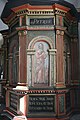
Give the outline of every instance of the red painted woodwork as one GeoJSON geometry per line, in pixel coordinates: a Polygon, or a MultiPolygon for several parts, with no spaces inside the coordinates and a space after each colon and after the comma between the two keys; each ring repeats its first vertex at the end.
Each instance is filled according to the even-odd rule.
{"type": "Polygon", "coordinates": [[[28,4],[24,4],[26,5],[19,6],[11,9],[15,12],[19,12],[17,11],[25,9],[35,10],[39,10],[44,9],[42,10],[51,9],[60,9],[66,12],[67,12],[71,9],[64,6],[57,4],[55,4],[51,6],[52,5],[44,6],[32,6],[28,4]]]}
{"type": "MultiPolygon", "coordinates": [[[[64,52],[63,54],[64,50],[64,46],[63,41],[63,36],[59,34],[57,34],[56,37],[56,41],[57,55],[57,62],[56,60],[57,68],[57,84],[55,85],[59,84],[58,87],[59,87],[60,84],[60,87],[63,86],[64,86],[64,71],[63,73],[64,69],[63,70],[64,66],[63,60],[64,52]]],[[[59,30],[59,32],[60,32],[60,31],[59,30]]]]}
{"type": "MultiPolygon", "coordinates": [[[[6,89],[6,107],[8,108],[7,112],[14,117],[16,115],[15,119],[13,120],[18,120],[17,116],[20,115],[25,115],[26,117],[30,117],[32,118],[27,118],[27,120],[68,120],[72,110],[73,110],[75,102],[75,98],[74,91],[74,86],[70,86],[70,88],[66,87],[66,82],[65,78],[66,76],[66,72],[64,69],[64,63],[65,65],[64,58],[64,44],[66,44],[64,38],[66,36],[68,36],[66,32],[66,25],[64,25],[64,19],[67,23],[66,14],[68,19],[71,12],[68,15],[67,13],[71,9],[64,6],[55,3],[54,5],[33,5],[25,4],[21,6],[18,6],[14,8],[11,8],[12,13],[6,18],[4,19],[6,24],[8,22],[10,29],[9,33],[10,33],[9,37],[7,38],[11,39],[8,41],[13,43],[14,39],[9,38],[15,36],[15,32],[13,28],[11,27],[15,28],[17,36],[19,36],[19,62],[18,67],[19,65],[19,70],[18,75],[19,73],[18,83],[18,85],[16,81],[16,85],[15,89],[13,86],[12,79],[12,58],[12,55],[8,54],[13,52],[9,49],[9,53],[7,53],[9,57],[9,84],[6,84],[5,91],[6,89]],[[48,44],[48,40],[50,44],[49,51],[47,48],[48,53],[50,57],[49,62],[50,63],[48,71],[51,73],[47,75],[48,81],[51,84],[45,87],[44,82],[40,84],[39,88],[38,89],[39,81],[38,83],[36,82],[37,85],[34,86],[35,76],[36,75],[34,71],[36,66],[34,64],[36,63],[35,56],[37,49],[35,49],[35,43],[40,41],[40,36],[41,37],[46,39],[41,39],[41,41],[45,40],[43,41],[48,44]],[[36,103],[38,103],[39,105],[40,100],[34,101],[35,100],[30,101],[30,96],[34,97],[33,98],[37,98],[37,96],[46,96],[46,97],[43,98],[47,101],[45,103],[51,102],[49,101],[47,99],[47,95],[54,95],[54,97],[51,101],[54,106],[54,110],[50,111],[50,108],[48,109],[49,111],[48,115],[45,115],[46,112],[44,111],[43,107],[48,108],[44,106],[41,100],[42,105],[41,108],[42,112],[38,111],[37,113],[39,113],[36,115],[34,107],[39,108],[36,103]],[[42,24],[36,25],[37,24],[31,25],[30,23],[30,19],[34,19],[38,17],[42,18],[40,19],[45,19],[49,17],[50,17],[55,21],[50,26],[46,24],[44,25],[40,25],[42,24]],[[19,17],[18,22],[17,20],[18,25],[16,26],[14,22],[15,22],[17,17],[19,17]],[[22,18],[25,17],[25,22],[23,26],[22,22],[22,18]],[[30,65],[29,66],[27,60],[29,60],[30,61],[30,65]],[[67,108],[69,104],[71,104],[71,107],[67,108]],[[42,11],[39,13],[35,12],[37,11],[42,11]],[[27,59],[27,56],[31,58],[27,59]],[[27,71],[29,67],[29,71],[27,73],[27,71]],[[66,96],[68,96],[66,101],[66,96]],[[39,114],[40,112],[40,117],[38,116],[39,114]],[[34,106],[31,104],[35,104],[34,106]],[[69,103],[70,102],[71,99],[71,103],[69,103]],[[51,114],[52,116],[49,115],[51,114]]],[[[69,35],[70,39],[66,41],[71,43],[70,46],[72,59],[71,58],[72,70],[72,79],[68,77],[71,77],[69,76],[67,77],[68,81],[67,83],[68,85],[73,85],[70,83],[78,84],[78,61],[76,58],[78,51],[78,41],[77,41],[73,43],[70,42],[73,38],[69,35]]],[[[74,20],[74,16],[71,15],[70,25],[73,24],[71,20],[75,22],[74,20]]],[[[9,45],[5,45],[9,48],[10,47],[13,49],[12,45],[11,47],[10,45],[12,44],[7,43],[9,45]]],[[[69,75],[69,70],[68,73],[69,75]]],[[[75,89],[77,88],[76,86],[75,89]]],[[[49,107],[48,105],[46,104],[49,107]]]]}
{"type": "Polygon", "coordinates": [[[26,35],[21,35],[23,34],[19,35],[19,83],[26,83],[26,75],[27,71],[26,66],[26,35]]]}

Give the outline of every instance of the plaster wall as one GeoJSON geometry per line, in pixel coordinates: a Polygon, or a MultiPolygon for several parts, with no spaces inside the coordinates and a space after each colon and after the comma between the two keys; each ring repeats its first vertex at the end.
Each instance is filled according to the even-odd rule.
{"type": "MultiPolygon", "coordinates": [[[[5,5],[7,1],[8,0],[0,0],[0,17],[1,15],[1,14],[5,5]]],[[[0,30],[3,30],[8,28],[6,24],[5,25],[1,19],[0,20],[0,30]]]]}

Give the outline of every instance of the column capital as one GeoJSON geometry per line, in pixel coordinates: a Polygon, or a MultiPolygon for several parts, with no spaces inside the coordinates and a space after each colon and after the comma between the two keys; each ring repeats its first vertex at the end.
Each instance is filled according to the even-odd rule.
{"type": "Polygon", "coordinates": [[[27,55],[34,55],[35,53],[35,49],[27,49],[26,52],[27,50],[27,55]]]}
{"type": "Polygon", "coordinates": [[[71,42],[77,42],[79,40],[77,38],[73,38],[72,40],[71,38],[71,42]]]}
{"type": "Polygon", "coordinates": [[[57,49],[49,49],[49,54],[52,55],[56,55],[57,49]]]}
{"type": "Polygon", "coordinates": [[[64,31],[61,31],[61,35],[63,36],[64,35],[64,31]]]}
{"type": "Polygon", "coordinates": [[[56,34],[58,35],[62,35],[63,36],[64,35],[64,31],[62,30],[56,30],[56,34]]]}
{"type": "Polygon", "coordinates": [[[60,35],[60,30],[56,30],[56,34],[59,35],[60,35]]]}
{"type": "Polygon", "coordinates": [[[21,31],[19,31],[18,34],[20,36],[27,35],[27,31],[25,30],[21,31]]]}

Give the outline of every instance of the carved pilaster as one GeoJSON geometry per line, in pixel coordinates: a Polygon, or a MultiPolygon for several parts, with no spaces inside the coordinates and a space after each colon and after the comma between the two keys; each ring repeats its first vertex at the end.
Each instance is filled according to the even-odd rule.
{"type": "Polygon", "coordinates": [[[28,86],[34,86],[35,79],[34,72],[35,71],[34,64],[34,60],[35,50],[33,49],[27,49],[27,78],[28,86]]]}
{"type": "Polygon", "coordinates": [[[22,85],[26,85],[26,79],[27,79],[26,75],[27,71],[26,66],[26,58],[27,60],[26,55],[26,43],[27,39],[26,36],[27,32],[25,29],[24,31],[20,31],[18,32],[19,38],[19,85],[22,84],[22,85]]]}
{"type": "Polygon", "coordinates": [[[12,80],[12,54],[9,54],[9,68],[8,66],[9,70],[9,81],[7,81],[7,85],[11,84],[12,80]]]}
{"type": "Polygon", "coordinates": [[[70,52],[67,52],[67,61],[68,73],[68,85],[70,85],[71,81],[71,63],[70,52]]]}
{"type": "Polygon", "coordinates": [[[56,54],[57,50],[55,49],[49,49],[50,61],[50,72],[49,70],[50,74],[50,81],[49,85],[51,86],[55,86],[56,80],[56,54]]]}
{"type": "Polygon", "coordinates": [[[56,58],[57,60],[57,64],[56,62],[57,66],[57,74],[56,87],[64,87],[65,86],[64,73],[64,43],[63,39],[64,35],[64,31],[62,30],[56,30],[56,44],[57,54],[56,58]]]}

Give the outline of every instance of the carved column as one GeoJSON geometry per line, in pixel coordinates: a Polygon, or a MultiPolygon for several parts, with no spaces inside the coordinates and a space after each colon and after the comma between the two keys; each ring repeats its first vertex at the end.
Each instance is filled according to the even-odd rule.
{"type": "Polygon", "coordinates": [[[56,60],[57,64],[56,62],[57,66],[57,76],[56,87],[64,87],[65,86],[64,73],[64,43],[63,39],[64,31],[58,30],[56,32],[56,42],[57,56],[57,62],[56,60]]]}
{"type": "Polygon", "coordinates": [[[70,56],[70,52],[68,52],[67,55],[68,69],[68,85],[70,85],[71,81],[71,63],[70,56]]]}
{"type": "Polygon", "coordinates": [[[27,81],[26,82],[27,78],[26,75],[27,71],[26,66],[26,58],[27,60],[26,55],[26,37],[27,31],[19,31],[19,80],[18,84],[24,86],[25,86],[27,81]]]}
{"type": "Polygon", "coordinates": [[[50,76],[50,81],[49,85],[51,86],[55,86],[56,80],[56,51],[58,50],[54,49],[49,49],[50,62],[50,72],[49,70],[50,76]]]}
{"type": "Polygon", "coordinates": [[[27,49],[27,74],[28,86],[34,86],[35,79],[34,72],[35,70],[34,65],[34,61],[35,49],[27,49]]]}
{"type": "Polygon", "coordinates": [[[7,84],[12,84],[12,54],[10,52],[9,57],[9,81],[7,81],[7,84]]]}

